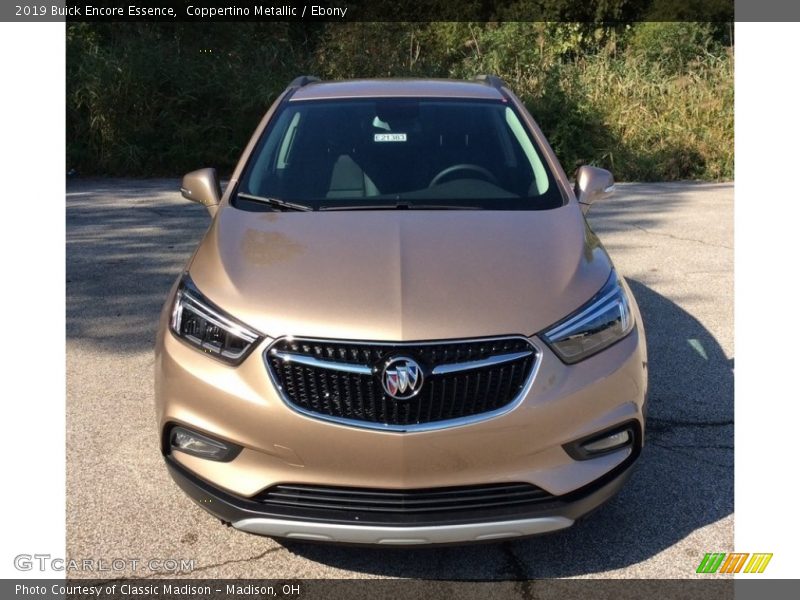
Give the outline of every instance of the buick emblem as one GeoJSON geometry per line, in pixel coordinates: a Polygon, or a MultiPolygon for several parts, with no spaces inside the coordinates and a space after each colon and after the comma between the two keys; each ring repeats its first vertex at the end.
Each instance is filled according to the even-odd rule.
{"type": "Polygon", "coordinates": [[[421,368],[414,360],[404,357],[395,357],[386,362],[382,372],[381,378],[384,389],[388,396],[400,400],[408,399],[414,397],[421,389],[423,382],[423,376],[421,368]]]}

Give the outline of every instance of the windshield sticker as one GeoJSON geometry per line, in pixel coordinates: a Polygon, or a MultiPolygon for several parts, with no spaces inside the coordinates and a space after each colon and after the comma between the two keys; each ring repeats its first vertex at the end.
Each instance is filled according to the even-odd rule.
{"type": "Polygon", "coordinates": [[[407,142],[407,133],[375,133],[374,136],[374,142],[407,142]]]}

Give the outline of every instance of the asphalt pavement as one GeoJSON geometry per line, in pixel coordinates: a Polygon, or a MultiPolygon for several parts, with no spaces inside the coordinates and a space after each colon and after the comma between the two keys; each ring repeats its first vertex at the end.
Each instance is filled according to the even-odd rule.
{"type": "Polygon", "coordinates": [[[505,579],[565,577],[690,578],[706,552],[733,550],[733,184],[664,183],[619,185],[616,196],[592,208],[589,220],[634,291],[645,320],[650,364],[650,399],[646,446],[631,480],[614,500],[569,530],[537,538],[488,545],[419,549],[356,548],[280,542],[228,529],[191,502],[169,478],[158,450],[152,380],[155,325],[167,292],[210,222],[204,209],[180,198],[178,180],[69,180],[66,201],[67,247],[67,558],[95,559],[93,571],[69,571],[70,577],[173,576],[171,559],[194,561],[189,577],[505,579]],[[111,568],[113,558],[126,562],[124,569],[111,568]],[[111,571],[97,570],[104,563],[111,571]]]}

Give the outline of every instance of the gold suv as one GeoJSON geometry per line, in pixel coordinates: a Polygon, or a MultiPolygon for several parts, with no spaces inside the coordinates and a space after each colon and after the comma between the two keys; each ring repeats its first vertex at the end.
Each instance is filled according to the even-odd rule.
{"type": "Polygon", "coordinates": [[[203,169],[184,176],[182,195],[205,206],[212,217],[208,231],[170,293],[162,315],[156,348],[155,384],[161,449],[172,477],[200,506],[240,531],[306,540],[405,545],[495,540],[561,530],[608,499],[622,486],[642,448],[647,377],[644,333],[637,303],[583,216],[591,203],[614,190],[611,173],[585,165],[572,186],[531,114],[499,78],[485,75],[474,80],[361,80],[326,82],[300,76],[279,96],[256,129],[223,194],[214,169],[203,169]]]}

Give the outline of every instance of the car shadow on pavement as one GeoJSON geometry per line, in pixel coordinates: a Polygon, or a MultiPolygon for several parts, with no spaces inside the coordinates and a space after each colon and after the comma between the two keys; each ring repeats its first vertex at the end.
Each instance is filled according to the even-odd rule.
{"type": "MultiPolygon", "coordinates": [[[[627,568],[653,557],[694,532],[733,513],[733,364],[704,325],[676,304],[638,281],[628,280],[638,302],[646,325],[650,381],[646,445],[632,477],[615,499],[568,530],[534,538],[500,543],[421,549],[364,548],[281,542],[292,553],[336,568],[382,576],[442,579],[484,579],[489,572],[492,579],[523,579],[578,576],[627,568]]],[[[691,573],[708,548],[697,548],[696,554],[678,557],[687,562],[687,573],[691,573]]],[[[720,541],[733,544],[733,539],[720,541]]]]}
{"type": "Polygon", "coordinates": [[[67,339],[91,345],[102,352],[117,354],[152,352],[159,313],[173,283],[210,223],[205,208],[187,201],[165,201],[175,196],[180,182],[159,180],[139,181],[111,180],[99,183],[88,181],[71,182],[68,187],[66,219],[66,250],[67,268],[66,295],[67,339]]]}

